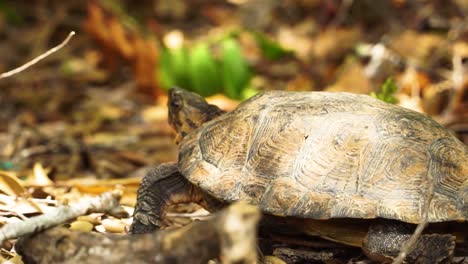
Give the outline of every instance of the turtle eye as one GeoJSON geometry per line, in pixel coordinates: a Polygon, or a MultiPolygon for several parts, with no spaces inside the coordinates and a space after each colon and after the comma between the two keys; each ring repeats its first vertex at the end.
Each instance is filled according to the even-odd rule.
{"type": "Polygon", "coordinates": [[[178,109],[181,108],[182,104],[181,100],[177,99],[174,98],[174,99],[170,101],[170,107],[174,109],[178,109]]]}

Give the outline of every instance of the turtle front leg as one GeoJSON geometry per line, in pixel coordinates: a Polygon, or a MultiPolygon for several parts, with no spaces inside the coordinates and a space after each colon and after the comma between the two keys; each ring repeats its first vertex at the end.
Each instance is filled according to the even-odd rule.
{"type": "MultiPolygon", "coordinates": [[[[364,241],[363,249],[367,256],[376,261],[388,262],[398,256],[403,245],[411,236],[414,230],[415,226],[410,224],[389,220],[383,220],[370,226],[369,231],[364,241]]],[[[455,245],[455,236],[448,234],[422,234],[419,238],[412,250],[406,257],[406,263],[412,263],[431,264],[450,263],[454,253],[455,245]]]]}
{"type": "Polygon", "coordinates": [[[137,200],[133,217],[134,219],[130,229],[130,233],[137,234],[148,233],[160,228],[164,216],[168,207],[175,204],[193,202],[198,203],[203,205],[203,195],[199,188],[190,183],[178,170],[176,163],[166,163],[158,166],[147,173],[143,179],[138,190],[137,196],[137,200]]]}

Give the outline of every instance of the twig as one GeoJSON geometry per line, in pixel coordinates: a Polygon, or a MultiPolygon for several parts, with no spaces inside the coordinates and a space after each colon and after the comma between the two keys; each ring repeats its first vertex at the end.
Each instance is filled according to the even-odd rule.
{"type": "Polygon", "coordinates": [[[144,263],[206,263],[211,259],[217,258],[222,264],[232,264],[236,263],[249,264],[257,263],[256,236],[257,223],[260,219],[260,210],[254,206],[240,202],[232,205],[214,214],[212,218],[205,221],[194,222],[184,227],[171,230],[161,230],[150,233],[138,235],[121,235],[101,234],[93,232],[78,232],[63,228],[53,228],[32,236],[21,238],[15,245],[16,250],[22,257],[24,263],[48,264],[61,263],[75,264],[82,263],[98,264],[103,263],[139,264],[144,263]]]}
{"type": "Polygon", "coordinates": [[[203,212],[184,213],[170,213],[172,212],[166,213],[166,217],[173,217],[188,218],[205,219],[211,217],[211,216],[212,215],[205,211],[201,211],[203,212]]]}
{"type": "Polygon", "coordinates": [[[10,71],[0,74],[0,79],[6,78],[18,73],[26,69],[35,64],[41,60],[63,48],[75,34],[75,32],[71,31],[67,37],[63,42],[37,57],[23,65],[10,71]]]}
{"type": "MultiPolygon", "coordinates": [[[[9,195],[1,194],[0,195],[0,201],[7,206],[12,206],[18,202],[18,197],[9,195]]],[[[28,198],[28,201],[32,201],[36,203],[46,204],[47,205],[56,206],[58,201],[47,198],[45,199],[32,198],[28,198]]],[[[2,211],[2,206],[0,206],[0,211],[2,211]]]]}
{"type": "Polygon", "coordinates": [[[422,209],[422,219],[409,239],[402,247],[398,256],[393,260],[392,264],[402,264],[406,257],[411,251],[421,235],[428,223],[430,205],[434,196],[434,184],[432,176],[430,171],[427,172],[428,185],[428,189],[426,193],[426,197],[425,202],[422,209]]]}
{"type": "Polygon", "coordinates": [[[64,205],[54,209],[54,210],[45,214],[25,220],[26,221],[7,224],[0,229],[0,243],[7,239],[11,239],[37,232],[62,223],[66,221],[88,213],[99,212],[113,212],[118,206],[122,193],[119,189],[114,191],[104,193],[96,197],[88,197],[84,198],[75,204],[69,205],[64,205]]]}

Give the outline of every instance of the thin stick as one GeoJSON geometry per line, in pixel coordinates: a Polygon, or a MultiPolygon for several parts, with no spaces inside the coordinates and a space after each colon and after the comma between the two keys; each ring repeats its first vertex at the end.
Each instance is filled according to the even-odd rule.
{"type": "Polygon", "coordinates": [[[96,197],[88,197],[81,199],[78,203],[69,205],[64,205],[42,215],[24,220],[26,221],[11,223],[7,224],[0,229],[0,243],[7,239],[11,239],[26,235],[35,233],[50,227],[60,224],[84,214],[98,212],[111,212],[118,207],[122,192],[118,190],[104,193],[96,197]]]}
{"type": "Polygon", "coordinates": [[[120,235],[100,234],[93,232],[78,232],[62,228],[54,228],[30,237],[23,238],[15,244],[16,251],[20,254],[25,263],[47,263],[51,264],[58,263],[76,264],[87,263],[122,263],[126,264],[141,263],[206,263],[211,259],[217,258],[222,264],[232,264],[236,263],[249,264],[258,263],[256,246],[257,226],[261,216],[260,210],[254,206],[238,202],[215,214],[209,220],[195,222],[181,228],[169,230],[161,230],[151,233],[136,235],[120,235]]]}
{"type": "MultiPolygon", "coordinates": [[[[428,223],[430,205],[434,196],[434,185],[431,171],[428,169],[427,177],[429,186],[427,192],[426,196],[425,203],[422,209],[422,220],[417,226],[415,230],[408,241],[403,245],[398,256],[393,260],[392,264],[402,264],[406,257],[411,251],[421,235],[428,223]]],[[[430,167],[432,164],[430,162],[430,167]]]]}
{"type": "Polygon", "coordinates": [[[61,43],[55,47],[54,47],[30,61],[23,65],[10,71],[0,74],[0,79],[6,78],[16,74],[26,69],[35,64],[41,60],[54,53],[64,47],[75,34],[75,32],[71,31],[65,40],[61,43]]]}

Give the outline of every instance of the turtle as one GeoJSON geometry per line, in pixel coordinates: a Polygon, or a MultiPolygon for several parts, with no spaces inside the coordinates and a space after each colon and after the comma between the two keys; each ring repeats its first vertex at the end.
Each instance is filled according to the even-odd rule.
{"type": "MultiPolygon", "coordinates": [[[[168,121],[176,132],[179,152],[177,162],[162,164],[151,170],[143,179],[138,191],[133,223],[129,231],[134,234],[151,232],[160,228],[168,206],[179,203],[196,202],[212,212],[239,199],[258,206],[264,214],[283,219],[290,219],[307,233],[349,245],[361,247],[367,256],[376,261],[387,261],[395,258],[411,235],[416,225],[424,226],[428,222],[430,226],[448,222],[467,227],[468,211],[468,148],[449,131],[426,115],[364,95],[341,92],[321,92],[265,91],[243,102],[234,111],[226,112],[211,104],[198,94],[179,88],[172,88],[168,93],[168,121]]],[[[466,230],[459,234],[443,233],[423,233],[406,260],[417,263],[445,263],[451,261],[457,239],[466,240],[466,230]]]]}

